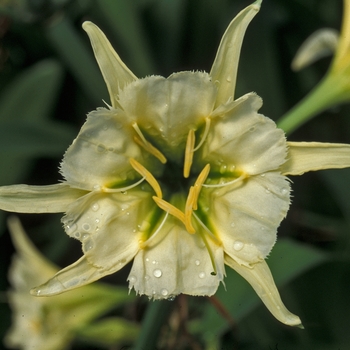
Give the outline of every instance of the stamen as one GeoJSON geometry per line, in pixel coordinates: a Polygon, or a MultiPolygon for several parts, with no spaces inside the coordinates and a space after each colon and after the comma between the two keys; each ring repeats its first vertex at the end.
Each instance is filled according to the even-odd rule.
{"type": "Polygon", "coordinates": [[[135,159],[131,158],[130,159],[129,161],[131,165],[139,174],[141,174],[144,178],[151,186],[154,190],[157,196],[157,197],[162,198],[162,192],[159,184],[152,174],[143,166],[137,161],[135,159]]]}
{"type": "Polygon", "coordinates": [[[186,201],[185,210],[184,221],[186,228],[189,233],[195,233],[195,229],[192,224],[191,219],[193,211],[194,206],[197,206],[196,202],[196,191],[195,189],[192,185],[189,190],[189,194],[186,201]]]}
{"type": "Polygon", "coordinates": [[[191,129],[188,134],[186,146],[185,150],[184,163],[184,167],[183,174],[185,178],[188,178],[190,173],[190,169],[193,161],[194,148],[195,140],[195,134],[193,129],[191,129]]]}
{"type": "Polygon", "coordinates": [[[154,196],[152,198],[160,208],[179,219],[181,221],[185,224],[185,217],[184,213],[174,206],[168,202],[158,197],[154,196]]]}
{"type": "Polygon", "coordinates": [[[101,189],[102,192],[112,193],[123,192],[133,188],[142,183],[145,179],[145,177],[144,177],[140,179],[140,180],[133,184],[132,185],[120,188],[112,188],[104,187],[104,185],[101,189]]]}
{"type": "Polygon", "coordinates": [[[222,187],[226,186],[231,185],[238,182],[243,180],[249,176],[243,172],[242,175],[235,179],[231,181],[225,183],[219,184],[202,184],[203,187],[209,187],[207,188],[214,187],[222,187]]]}
{"type": "Polygon", "coordinates": [[[193,149],[193,152],[197,151],[203,144],[204,143],[207,136],[209,132],[211,123],[211,120],[208,116],[206,119],[205,117],[206,126],[205,124],[205,129],[201,140],[197,146],[193,149]]]}
{"type": "Polygon", "coordinates": [[[201,188],[203,185],[209,174],[210,168],[210,164],[208,163],[203,169],[199,175],[194,185],[195,191],[196,189],[194,202],[193,209],[196,210],[197,210],[197,203],[199,195],[201,188]]]}
{"type": "Polygon", "coordinates": [[[158,159],[159,159],[161,163],[165,164],[167,161],[166,157],[155,147],[149,142],[147,141],[141,131],[136,122],[132,124],[132,125],[139,137],[135,136],[134,139],[135,142],[158,159]]]}
{"type": "MultiPolygon", "coordinates": [[[[157,229],[149,239],[144,242],[143,241],[140,245],[140,249],[143,249],[147,247],[150,243],[150,242],[154,241],[154,239],[161,230],[165,223],[168,217],[169,213],[170,212],[166,212],[164,217],[161,223],[157,229]]],[[[154,197],[157,198],[159,197],[154,197]]]]}

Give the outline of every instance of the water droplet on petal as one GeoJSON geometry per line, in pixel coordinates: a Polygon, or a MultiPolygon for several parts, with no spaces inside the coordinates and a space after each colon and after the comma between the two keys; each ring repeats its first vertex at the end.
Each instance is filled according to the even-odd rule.
{"type": "Polygon", "coordinates": [[[195,260],[195,265],[199,266],[200,264],[200,260],[195,260]]]}
{"type": "Polygon", "coordinates": [[[134,283],[138,280],[137,279],[134,275],[130,275],[132,276],[129,276],[129,281],[130,283],[134,283]]]}
{"type": "Polygon", "coordinates": [[[97,145],[97,152],[102,153],[104,153],[106,151],[106,147],[102,144],[98,144],[100,145],[97,145]]]}
{"type": "Polygon", "coordinates": [[[144,279],[147,281],[151,278],[149,277],[151,276],[145,275],[144,279]]]}
{"type": "Polygon", "coordinates": [[[158,278],[162,276],[162,271],[159,269],[157,269],[153,271],[153,275],[158,278]]]}
{"type": "Polygon", "coordinates": [[[267,194],[271,193],[270,189],[268,188],[266,188],[265,191],[267,194]]]}
{"type": "Polygon", "coordinates": [[[98,203],[94,203],[91,205],[91,209],[96,212],[96,211],[100,210],[98,209],[100,208],[98,203]]]}
{"type": "Polygon", "coordinates": [[[90,239],[84,242],[84,247],[83,247],[85,252],[89,251],[90,250],[94,247],[93,241],[90,239]]]}
{"type": "Polygon", "coordinates": [[[78,231],[74,233],[74,237],[78,239],[81,237],[81,233],[78,231]]]}
{"type": "Polygon", "coordinates": [[[84,223],[82,226],[83,230],[88,231],[89,231],[91,227],[90,226],[88,223],[84,223]]]}
{"type": "Polygon", "coordinates": [[[205,277],[205,273],[204,272],[200,272],[198,276],[199,276],[199,278],[203,279],[205,277]]]}
{"type": "Polygon", "coordinates": [[[242,250],[242,249],[244,245],[244,243],[238,240],[234,242],[233,246],[234,250],[238,251],[242,250]]]}
{"type": "Polygon", "coordinates": [[[289,192],[287,188],[282,188],[281,190],[281,194],[284,195],[288,194],[288,192],[289,192]]]}
{"type": "Polygon", "coordinates": [[[82,241],[83,240],[87,240],[85,239],[89,238],[89,234],[85,233],[81,236],[82,241]]]}
{"type": "Polygon", "coordinates": [[[175,300],[175,296],[173,295],[170,296],[166,299],[169,301],[174,301],[175,300]]]}
{"type": "Polygon", "coordinates": [[[161,293],[163,296],[167,296],[169,292],[168,291],[167,289],[163,289],[162,288],[161,293]]]}
{"type": "Polygon", "coordinates": [[[226,80],[229,84],[231,82],[231,78],[229,77],[227,77],[226,80]]]}
{"type": "Polygon", "coordinates": [[[158,264],[158,261],[154,260],[153,259],[152,264],[156,265],[154,264],[158,264]]]}

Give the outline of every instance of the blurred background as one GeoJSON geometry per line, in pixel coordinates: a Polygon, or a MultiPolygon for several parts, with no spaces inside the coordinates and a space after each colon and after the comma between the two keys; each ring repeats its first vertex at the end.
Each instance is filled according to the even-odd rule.
{"type": "MultiPolygon", "coordinates": [[[[55,184],[62,179],[58,172],[60,160],[82,125],[88,112],[109,102],[107,91],[92,52],[88,38],[80,25],[86,20],[93,21],[103,30],[122,59],[138,78],[153,74],[166,76],[181,70],[210,70],[220,39],[228,25],[238,12],[252,2],[244,0],[18,0],[0,0],[0,185],[23,183],[34,185],[55,184]]],[[[227,268],[226,289],[220,287],[215,299],[182,297],[167,302],[168,315],[155,336],[155,349],[265,349],[278,350],[299,349],[342,350],[350,348],[350,184],[350,170],[323,171],[292,178],[293,202],[287,217],[279,229],[279,239],[268,261],[284,302],[291,311],[301,317],[305,330],[284,326],[274,319],[245,281],[227,268]]],[[[236,97],[254,90],[265,102],[260,112],[277,121],[318,83],[329,67],[331,57],[325,58],[296,74],[289,65],[299,46],[315,30],[325,27],[340,30],[343,4],[341,0],[264,0],[260,12],[251,22],[244,40],[239,68],[236,97]]],[[[30,237],[43,254],[60,266],[66,266],[81,256],[79,243],[65,236],[60,220],[61,214],[19,216],[30,237]]],[[[289,135],[289,140],[350,143],[350,107],[342,105],[324,112],[289,135]]],[[[14,250],[6,226],[7,213],[1,212],[0,252],[0,339],[6,333],[11,323],[11,310],[7,302],[6,292],[9,288],[7,273],[14,250]]],[[[126,308],[111,311],[145,328],[145,311],[150,304],[146,298],[132,298],[126,308]]],[[[72,345],[72,349],[132,349],[133,341],[109,345],[89,343],[78,337],[72,345]]],[[[126,280],[128,267],[104,281],[127,288],[126,280]]]]}

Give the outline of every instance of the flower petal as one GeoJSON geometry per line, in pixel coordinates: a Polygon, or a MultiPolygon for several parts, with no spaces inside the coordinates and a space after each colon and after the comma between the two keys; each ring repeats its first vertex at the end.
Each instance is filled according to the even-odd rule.
{"type": "Polygon", "coordinates": [[[128,84],[137,79],[137,78],[122,61],[119,56],[114,50],[110,43],[104,34],[96,25],[88,21],[83,23],[83,28],[87,33],[90,39],[93,50],[108,89],[112,106],[117,107],[118,106],[117,97],[119,90],[123,88],[128,84]]]}
{"type": "Polygon", "coordinates": [[[229,99],[233,99],[235,90],[238,65],[243,38],[246,30],[250,22],[260,9],[261,1],[255,1],[254,3],[243,10],[231,21],[222,38],[213,64],[210,73],[213,82],[218,82],[219,89],[215,107],[227,102],[229,99]]]}
{"type": "Polygon", "coordinates": [[[345,168],[350,166],[350,145],[346,144],[325,143],[311,142],[287,142],[288,148],[288,159],[280,168],[281,173],[285,175],[301,175],[306,172],[326,169],[341,168],[345,168]]]}
{"type": "Polygon", "coordinates": [[[225,176],[221,169],[225,168],[228,172],[231,169],[242,171],[247,174],[253,175],[276,169],[285,161],[287,150],[285,135],[281,129],[277,129],[275,123],[271,120],[256,112],[261,106],[261,99],[255,93],[249,93],[226,106],[227,111],[220,117],[213,117],[211,128],[207,137],[207,141],[199,151],[203,153],[199,158],[202,162],[197,164],[201,169],[206,163],[211,163],[211,172],[220,173],[225,176]]]}
{"type": "Polygon", "coordinates": [[[0,187],[0,209],[6,211],[22,213],[50,213],[63,212],[66,210],[67,206],[78,198],[86,194],[86,192],[82,190],[72,188],[66,183],[54,184],[56,185],[40,186],[18,185],[4,186],[0,187]]]}
{"type": "Polygon", "coordinates": [[[104,270],[100,268],[94,266],[88,262],[85,256],[84,256],[78,260],[74,263],[61,270],[45,283],[39,286],[34,288],[30,291],[32,295],[39,296],[47,296],[59,294],[67,291],[73,289],[80,287],[93,282],[109,274],[109,271],[104,270]]]}
{"type": "Polygon", "coordinates": [[[169,216],[159,234],[158,232],[159,239],[142,250],[139,251],[134,260],[133,265],[128,278],[129,283],[129,289],[134,288],[137,293],[141,295],[145,294],[150,298],[159,299],[170,298],[181,293],[196,296],[213,295],[216,291],[220,282],[224,275],[223,248],[208,238],[208,242],[210,246],[217,269],[217,274],[212,276],[213,266],[207,249],[204,243],[198,234],[189,234],[183,226],[176,218],[169,216]]]}
{"type": "Polygon", "coordinates": [[[270,252],[276,240],[276,235],[277,229],[281,221],[285,216],[288,210],[290,201],[290,187],[287,179],[283,176],[276,172],[271,172],[261,175],[252,176],[238,184],[228,185],[224,187],[212,189],[202,189],[200,200],[201,207],[206,208],[206,213],[210,213],[209,218],[212,230],[223,243],[225,253],[238,262],[243,265],[250,266],[266,257],[270,252]]]}
{"type": "Polygon", "coordinates": [[[126,193],[108,193],[94,192],[81,198],[69,206],[66,216],[62,220],[65,229],[68,235],[81,241],[83,251],[88,262],[95,266],[111,273],[118,271],[130,261],[135,255],[139,249],[139,244],[144,234],[139,227],[145,227],[144,221],[149,218],[156,206],[152,199],[153,191],[131,190],[126,193]]]}
{"type": "Polygon", "coordinates": [[[81,129],[78,135],[66,152],[63,160],[61,164],[61,173],[72,186],[92,191],[104,186],[108,187],[118,184],[122,185],[131,181],[135,182],[135,176],[139,177],[130,164],[129,159],[133,158],[148,164],[155,161],[154,157],[141,149],[132,139],[136,134],[135,130],[130,125],[125,125],[123,111],[111,110],[100,108],[97,110],[89,113],[87,120],[81,129]]]}
{"type": "Polygon", "coordinates": [[[228,265],[248,281],[253,288],[269,310],[279,321],[287,325],[298,326],[303,329],[300,318],[287,310],[282,301],[268,266],[264,260],[255,264],[251,267],[242,266],[238,263],[229,257],[225,255],[225,263],[228,265]]]}
{"type": "Polygon", "coordinates": [[[215,101],[217,90],[207,73],[199,72],[181,72],[172,75],[167,79],[160,76],[152,76],[135,82],[127,86],[119,95],[119,102],[127,117],[130,124],[136,122],[145,134],[146,138],[149,137],[164,154],[168,158],[169,157],[174,160],[182,160],[185,145],[189,130],[192,129],[196,130],[199,123],[204,123],[204,119],[212,112],[215,101]],[[179,147],[183,147],[182,151],[179,147]]]}
{"type": "Polygon", "coordinates": [[[307,38],[302,44],[298,50],[291,64],[291,66],[294,71],[298,71],[322,58],[333,54],[338,44],[339,38],[339,34],[336,30],[329,28],[323,28],[316,31],[307,38]]]}

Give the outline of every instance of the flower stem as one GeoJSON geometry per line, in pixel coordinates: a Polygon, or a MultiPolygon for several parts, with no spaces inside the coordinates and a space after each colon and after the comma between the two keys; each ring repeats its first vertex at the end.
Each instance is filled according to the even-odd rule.
{"type": "Polygon", "coordinates": [[[172,307],[173,303],[169,301],[165,300],[156,300],[148,305],[142,324],[141,332],[133,348],[135,350],[155,349],[158,341],[159,335],[161,329],[168,317],[172,307]]]}

